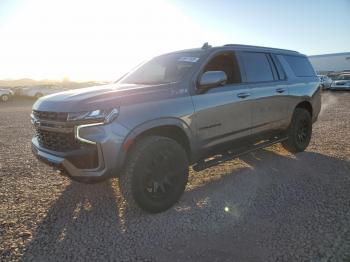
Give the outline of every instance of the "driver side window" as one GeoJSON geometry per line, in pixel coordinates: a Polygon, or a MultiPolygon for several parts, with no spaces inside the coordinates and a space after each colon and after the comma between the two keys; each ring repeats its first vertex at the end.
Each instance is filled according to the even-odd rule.
{"type": "Polygon", "coordinates": [[[227,76],[227,80],[226,84],[230,84],[241,83],[241,76],[239,67],[235,54],[232,52],[225,52],[227,53],[222,53],[212,58],[207,64],[204,69],[203,73],[207,72],[208,71],[221,71],[225,72],[227,76]]]}

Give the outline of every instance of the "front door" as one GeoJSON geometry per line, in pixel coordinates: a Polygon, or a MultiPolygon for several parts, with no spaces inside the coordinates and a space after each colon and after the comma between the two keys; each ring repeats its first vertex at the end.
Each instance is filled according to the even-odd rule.
{"type": "Polygon", "coordinates": [[[226,52],[214,56],[206,65],[199,76],[203,73],[209,71],[224,71],[228,78],[226,85],[210,89],[204,93],[197,93],[192,97],[195,111],[194,119],[197,129],[197,135],[198,141],[203,152],[210,151],[208,150],[222,146],[224,147],[230,144],[231,142],[250,135],[252,103],[250,93],[250,88],[246,85],[242,84],[240,71],[238,63],[233,52],[226,52]]]}

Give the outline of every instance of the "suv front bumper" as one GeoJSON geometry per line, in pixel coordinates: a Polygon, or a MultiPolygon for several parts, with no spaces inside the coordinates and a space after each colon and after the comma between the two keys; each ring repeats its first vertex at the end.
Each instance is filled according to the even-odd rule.
{"type": "Polygon", "coordinates": [[[84,127],[83,134],[85,139],[96,142],[93,147],[87,145],[80,148],[79,149],[66,152],[56,152],[40,146],[37,137],[32,137],[32,152],[38,159],[46,164],[65,171],[69,176],[78,177],[110,177],[117,176],[122,166],[125,156],[125,151],[122,146],[125,138],[130,131],[118,123],[114,122],[110,124],[88,127],[84,127]],[[93,152],[97,155],[97,163],[96,167],[90,168],[80,168],[70,159],[85,159],[88,161],[93,152]]]}

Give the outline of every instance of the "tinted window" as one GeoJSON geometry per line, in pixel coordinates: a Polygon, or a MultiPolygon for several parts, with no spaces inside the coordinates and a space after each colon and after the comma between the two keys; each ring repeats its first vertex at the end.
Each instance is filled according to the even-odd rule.
{"type": "Polygon", "coordinates": [[[284,55],[285,60],[287,61],[293,71],[296,76],[300,77],[311,76],[315,76],[315,74],[314,70],[311,65],[309,61],[306,57],[294,56],[284,55]]]}
{"type": "Polygon", "coordinates": [[[234,53],[228,52],[230,53],[223,53],[218,55],[214,57],[208,62],[203,71],[203,72],[212,71],[224,71],[227,76],[227,84],[240,83],[241,81],[241,76],[239,67],[234,53]]]}
{"type": "Polygon", "coordinates": [[[281,64],[280,63],[274,54],[273,56],[272,54],[273,62],[277,70],[278,74],[278,77],[281,81],[282,80],[286,79],[286,76],[281,64]]]}
{"type": "Polygon", "coordinates": [[[246,73],[247,81],[250,82],[271,81],[275,80],[274,79],[273,74],[266,54],[264,53],[243,52],[242,54],[242,58],[246,73]]]}

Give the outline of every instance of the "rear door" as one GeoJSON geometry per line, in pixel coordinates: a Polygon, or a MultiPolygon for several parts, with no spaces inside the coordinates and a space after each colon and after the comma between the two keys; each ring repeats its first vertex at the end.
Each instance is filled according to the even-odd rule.
{"type": "Polygon", "coordinates": [[[283,70],[272,55],[266,52],[261,52],[243,51],[238,54],[241,60],[244,68],[244,80],[250,88],[252,103],[252,135],[260,135],[262,139],[274,132],[284,128],[287,121],[288,99],[288,91],[283,70]]]}

